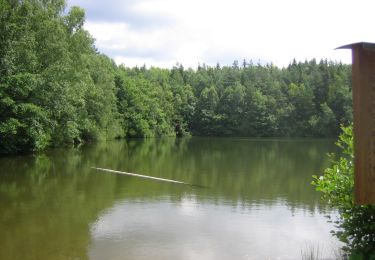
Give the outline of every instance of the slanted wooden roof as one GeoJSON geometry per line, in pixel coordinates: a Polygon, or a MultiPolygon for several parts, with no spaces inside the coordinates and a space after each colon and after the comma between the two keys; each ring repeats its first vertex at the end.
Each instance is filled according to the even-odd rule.
{"type": "Polygon", "coordinates": [[[375,51],[375,43],[363,42],[356,42],[358,43],[354,43],[346,45],[336,48],[337,49],[352,49],[358,47],[362,47],[363,49],[375,51]]]}

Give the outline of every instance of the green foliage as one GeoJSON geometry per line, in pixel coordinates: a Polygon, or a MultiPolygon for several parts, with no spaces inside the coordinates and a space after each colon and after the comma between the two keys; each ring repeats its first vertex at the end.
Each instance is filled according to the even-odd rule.
{"type": "Polygon", "coordinates": [[[324,61],[317,64],[315,60],[298,64],[295,60],[286,68],[280,69],[271,64],[261,65],[244,60],[241,67],[236,60],[232,66],[216,67],[201,65],[195,70],[178,65],[171,69],[118,67],[110,58],[97,52],[92,36],[84,29],[85,11],[77,6],[65,11],[66,2],[62,0],[45,1],[39,0],[0,0],[0,153],[13,153],[42,150],[52,146],[72,145],[84,142],[122,137],[154,137],[168,135],[182,135],[190,132],[195,135],[222,136],[337,136],[340,123],[348,123],[351,119],[350,66],[324,61]]]}
{"type": "Polygon", "coordinates": [[[346,124],[351,120],[351,105],[350,66],[323,61],[318,64],[313,60],[309,62],[300,63],[294,62],[285,69],[280,69],[272,65],[255,65],[244,61],[245,66],[239,67],[236,62],[232,67],[209,67],[205,65],[198,67],[198,71],[189,71],[179,70],[185,83],[191,85],[198,100],[190,130],[197,135],[268,136],[328,136],[332,137],[338,135],[340,122],[346,124]],[[209,89],[211,93],[217,92],[217,101],[211,103],[206,97],[209,89]]]}
{"type": "Polygon", "coordinates": [[[0,124],[1,133],[0,153],[12,153],[41,150],[49,146],[57,146],[99,139],[113,138],[120,134],[120,124],[121,120],[117,112],[114,79],[114,71],[117,67],[108,58],[97,53],[93,45],[93,38],[82,28],[84,21],[84,10],[73,6],[66,16],[63,15],[66,2],[61,0],[49,1],[11,1],[3,0],[0,4],[1,15],[0,40],[0,124]]]}
{"type": "Polygon", "coordinates": [[[124,136],[131,137],[151,137],[169,135],[174,135],[174,124],[173,120],[176,112],[173,104],[174,100],[173,94],[170,86],[168,83],[168,70],[152,69],[144,72],[123,68],[119,68],[116,80],[118,105],[118,109],[122,117],[123,121],[124,136]]]}
{"type": "Polygon", "coordinates": [[[219,99],[217,92],[214,86],[205,87],[200,94],[197,104],[196,111],[194,115],[193,123],[192,127],[194,132],[195,129],[197,133],[205,135],[217,135],[218,126],[220,125],[220,119],[221,121],[220,115],[218,115],[216,110],[218,105],[219,99]]]}
{"type": "Polygon", "coordinates": [[[67,26],[70,33],[76,32],[77,31],[81,29],[84,23],[85,16],[85,12],[82,8],[75,6],[73,6],[66,17],[65,18],[66,21],[65,22],[67,26]]]}
{"type": "Polygon", "coordinates": [[[345,250],[356,255],[363,255],[367,260],[374,253],[375,243],[375,205],[358,205],[354,203],[354,168],[353,161],[354,157],[353,150],[353,143],[352,126],[349,127],[342,127],[342,133],[337,144],[341,149],[343,154],[339,159],[334,159],[334,154],[330,155],[332,162],[332,166],[324,171],[324,175],[319,177],[313,176],[315,180],[311,183],[316,187],[316,190],[323,193],[322,198],[333,208],[337,209],[340,215],[339,219],[335,222],[338,229],[331,232],[343,242],[346,243],[345,250]]]}

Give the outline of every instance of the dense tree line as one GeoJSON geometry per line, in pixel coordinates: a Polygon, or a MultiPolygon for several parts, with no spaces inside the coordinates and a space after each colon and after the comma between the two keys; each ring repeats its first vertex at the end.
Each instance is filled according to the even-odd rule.
{"type": "Polygon", "coordinates": [[[40,150],[47,147],[81,143],[89,141],[125,137],[149,137],[190,133],[194,135],[219,136],[337,136],[340,125],[351,121],[352,112],[350,66],[323,60],[319,62],[315,60],[300,62],[293,61],[287,68],[279,68],[271,64],[264,65],[243,61],[241,65],[235,61],[232,66],[200,66],[196,69],[186,69],[180,64],[171,69],[149,68],[143,67],[129,68],[118,66],[109,58],[96,50],[93,38],[83,27],[85,16],[84,9],[75,6],[66,13],[64,0],[0,0],[0,153],[11,153],[40,150]]]}

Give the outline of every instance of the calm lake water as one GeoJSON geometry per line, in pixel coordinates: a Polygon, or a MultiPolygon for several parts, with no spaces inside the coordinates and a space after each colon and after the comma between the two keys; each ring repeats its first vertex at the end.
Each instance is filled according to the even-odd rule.
{"type": "Polygon", "coordinates": [[[178,139],[166,138],[162,139],[117,141],[84,146],[79,149],[60,149],[37,155],[0,158],[0,259],[216,259],[300,259],[303,253],[312,248],[319,248],[320,257],[334,257],[334,252],[339,245],[329,232],[333,228],[325,216],[331,213],[319,201],[319,195],[310,184],[312,174],[319,174],[328,164],[326,153],[336,151],[333,140],[309,139],[194,138],[178,139]],[[177,180],[204,186],[200,187],[161,182],[93,170],[93,166],[118,170],[177,180]]]}

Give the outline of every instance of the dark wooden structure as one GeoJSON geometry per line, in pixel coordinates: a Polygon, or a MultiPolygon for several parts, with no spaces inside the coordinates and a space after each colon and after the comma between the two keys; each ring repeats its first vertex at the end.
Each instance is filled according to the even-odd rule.
{"type": "Polygon", "coordinates": [[[375,204],[375,43],[360,42],[340,47],[338,49],[352,49],[352,78],[353,94],[354,126],[354,145],[355,163],[354,167],[355,173],[355,200],[357,204],[375,204]]]}

